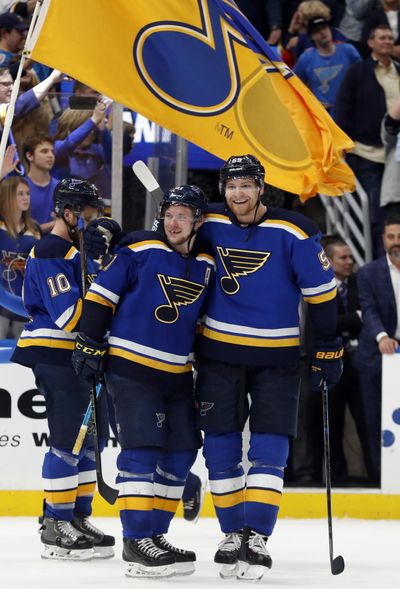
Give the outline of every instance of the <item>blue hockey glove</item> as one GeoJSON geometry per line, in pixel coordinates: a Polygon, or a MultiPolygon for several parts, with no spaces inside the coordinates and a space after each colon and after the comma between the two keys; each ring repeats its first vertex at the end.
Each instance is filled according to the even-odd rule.
{"type": "Polygon", "coordinates": [[[312,390],[317,390],[322,391],[323,387],[323,381],[327,382],[328,388],[332,388],[339,382],[343,369],[343,346],[339,338],[331,342],[325,342],[314,347],[311,366],[310,385],[312,390]]]}
{"type": "Polygon", "coordinates": [[[104,370],[104,363],[108,348],[108,344],[104,342],[96,342],[89,337],[82,333],[79,333],[75,342],[75,348],[72,357],[72,365],[77,375],[87,379],[94,377],[99,380],[102,378],[104,370]]]}
{"type": "Polygon", "coordinates": [[[111,250],[118,241],[122,233],[120,225],[113,219],[105,217],[102,217],[89,223],[84,232],[84,236],[85,254],[94,260],[96,260],[106,254],[110,250],[111,250]]]}

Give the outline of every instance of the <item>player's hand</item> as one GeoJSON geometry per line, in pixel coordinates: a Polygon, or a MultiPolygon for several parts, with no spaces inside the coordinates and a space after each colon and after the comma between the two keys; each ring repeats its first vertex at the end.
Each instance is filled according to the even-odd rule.
{"type": "Polygon", "coordinates": [[[108,349],[108,344],[104,342],[98,342],[93,340],[83,333],[79,333],[75,342],[75,348],[72,357],[72,365],[77,375],[87,379],[95,377],[98,381],[102,378],[104,370],[104,363],[108,349]]]}
{"type": "Polygon", "coordinates": [[[96,260],[105,255],[118,241],[122,233],[120,225],[113,219],[105,217],[102,217],[89,223],[85,229],[84,234],[84,240],[85,254],[91,258],[96,260]]]}
{"type": "Polygon", "coordinates": [[[330,342],[324,342],[320,345],[314,347],[311,366],[310,385],[312,390],[322,391],[323,387],[323,382],[326,381],[328,388],[332,388],[339,382],[343,369],[343,347],[340,338],[330,342]]]}

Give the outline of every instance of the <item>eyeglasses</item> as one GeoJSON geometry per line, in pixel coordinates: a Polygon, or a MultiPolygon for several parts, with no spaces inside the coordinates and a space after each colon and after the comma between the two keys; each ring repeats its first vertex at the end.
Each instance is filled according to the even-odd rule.
{"type": "Polygon", "coordinates": [[[13,81],[5,82],[1,82],[0,80],[0,86],[7,87],[9,87],[13,86],[14,82],[13,81]]]}

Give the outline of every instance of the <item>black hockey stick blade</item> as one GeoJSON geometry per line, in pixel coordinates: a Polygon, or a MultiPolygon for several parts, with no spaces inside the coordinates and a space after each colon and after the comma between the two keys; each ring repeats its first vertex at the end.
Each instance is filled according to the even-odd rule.
{"type": "Polygon", "coordinates": [[[97,482],[98,490],[101,496],[111,505],[115,504],[119,494],[118,490],[111,487],[105,482],[102,476],[99,476],[99,473],[97,473],[97,482]]]}
{"type": "Polygon", "coordinates": [[[342,556],[338,556],[331,560],[331,571],[333,575],[338,575],[342,573],[344,571],[345,567],[345,562],[342,556]]]}
{"type": "Polygon", "coordinates": [[[164,193],[159,185],[157,180],[152,173],[146,164],[142,160],[138,160],[132,165],[132,169],[135,174],[140,181],[149,193],[158,201],[164,197],[164,193]]]}

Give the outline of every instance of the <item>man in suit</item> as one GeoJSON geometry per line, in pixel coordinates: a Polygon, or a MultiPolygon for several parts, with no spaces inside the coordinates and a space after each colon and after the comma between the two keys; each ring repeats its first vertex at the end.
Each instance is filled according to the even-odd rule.
{"type": "Polygon", "coordinates": [[[387,216],[384,223],[383,240],[385,255],[361,268],[358,273],[358,281],[359,299],[362,311],[363,324],[359,340],[359,346],[355,356],[355,365],[358,371],[361,385],[364,416],[367,425],[368,449],[368,466],[371,470],[377,483],[380,479],[381,394],[382,354],[394,354],[399,346],[400,336],[399,310],[400,278],[400,215],[394,213],[387,216]]]}
{"type": "Polygon", "coordinates": [[[366,426],[362,409],[362,402],[360,386],[357,372],[354,366],[353,359],[358,346],[358,340],[362,325],[361,314],[358,298],[357,278],[354,267],[354,259],[350,246],[338,236],[326,236],[321,242],[334,271],[338,289],[338,314],[337,335],[342,336],[345,352],[342,378],[330,394],[330,417],[331,425],[330,430],[332,478],[334,482],[347,482],[348,474],[347,463],[343,447],[346,405],[348,405],[354,421],[365,459],[367,455],[367,443],[366,426]]]}

